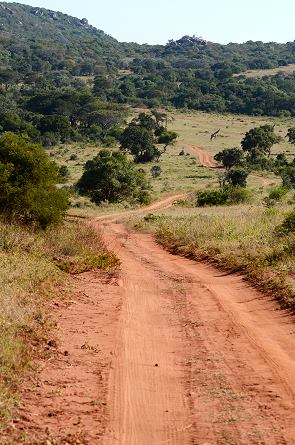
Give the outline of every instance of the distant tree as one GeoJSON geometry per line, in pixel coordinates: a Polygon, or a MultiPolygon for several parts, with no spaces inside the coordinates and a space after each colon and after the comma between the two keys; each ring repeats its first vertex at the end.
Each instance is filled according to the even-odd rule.
{"type": "Polygon", "coordinates": [[[85,164],[83,175],[77,184],[77,189],[81,195],[89,196],[91,200],[97,204],[105,200],[113,203],[125,200],[131,202],[138,202],[142,204],[148,203],[149,199],[149,187],[144,172],[137,169],[135,164],[128,159],[125,153],[119,152],[114,152],[105,149],[100,151],[96,157],[85,164]]]}
{"type": "Polygon", "coordinates": [[[161,176],[162,170],[160,166],[161,165],[156,165],[152,166],[151,170],[151,174],[153,178],[156,178],[161,176]]]}
{"type": "Polygon", "coordinates": [[[292,165],[284,168],[280,170],[280,175],[282,178],[283,186],[288,188],[291,189],[295,189],[295,166],[292,165]]]}
{"type": "Polygon", "coordinates": [[[135,124],[134,122],[131,122],[125,129],[122,134],[121,139],[121,147],[126,150],[130,152],[134,157],[134,162],[149,162],[159,157],[159,151],[154,143],[156,142],[152,130],[146,128],[135,124]]]}
{"type": "Polygon", "coordinates": [[[178,134],[175,132],[166,130],[160,134],[157,141],[158,144],[164,145],[162,153],[165,153],[169,145],[173,145],[178,137],[178,134]]]}
{"type": "Polygon", "coordinates": [[[51,162],[49,158],[42,147],[36,144],[32,144],[29,140],[23,137],[8,132],[0,137],[0,213],[10,218],[15,218],[27,224],[36,224],[45,229],[50,224],[57,223],[63,218],[68,206],[68,200],[64,191],[56,188],[56,184],[59,180],[59,171],[55,163],[51,162]]]}
{"type": "Polygon", "coordinates": [[[61,165],[63,166],[60,166],[59,170],[59,174],[62,180],[64,181],[70,176],[70,172],[67,166],[65,165],[61,165]]]}
{"type": "Polygon", "coordinates": [[[38,128],[41,133],[55,133],[60,135],[62,142],[66,142],[69,138],[71,134],[72,130],[70,120],[65,116],[51,115],[53,116],[45,116],[41,118],[38,124],[38,128]]]}
{"type": "Polygon", "coordinates": [[[229,149],[225,149],[215,155],[214,158],[216,161],[221,162],[223,166],[227,169],[229,169],[235,166],[241,165],[242,162],[244,158],[244,154],[242,150],[237,148],[233,148],[229,149]]]}
{"type": "Polygon", "coordinates": [[[227,172],[225,176],[225,180],[224,182],[229,184],[235,187],[235,186],[246,187],[247,185],[247,180],[249,173],[245,170],[241,168],[236,168],[238,169],[232,169],[227,172]]]}
{"type": "Polygon", "coordinates": [[[289,143],[294,144],[295,144],[295,127],[292,127],[288,129],[287,135],[289,142],[289,143]]]}
{"type": "Polygon", "coordinates": [[[244,138],[241,143],[243,150],[250,152],[254,149],[257,148],[261,150],[270,157],[272,146],[280,141],[280,137],[274,133],[274,126],[268,125],[264,125],[262,126],[253,128],[247,132],[244,138]]]}
{"type": "Polygon", "coordinates": [[[98,75],[94,77],[93,94],[104,100],[106,100],[107,96],[107,92],[112,89],[112,82],[110,78],[104,75],[98,75]]]}
{"type": "Polygon", "coordinates": [[[274,161],[274,165],[277,167],[285,167],[289,165],[289,163],[285,153],[278,153],[274,161]]]}

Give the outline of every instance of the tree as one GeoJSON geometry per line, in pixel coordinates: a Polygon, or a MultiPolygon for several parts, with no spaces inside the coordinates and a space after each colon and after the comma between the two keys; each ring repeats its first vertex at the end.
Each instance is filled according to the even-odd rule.
{"type": "Polygon", "coordinates": [[[214,159],[219,162],[221,162],[226,169],[229,169],[235,166],[241,165],[244,157],[243,151],[237,148],[232,148],[230,149],[225,149],[214,156],[214,159]]]}
{"type": "Polygon", "coordinates": [[[149,187],[143,171],[138,170],[133,162],[129,161],[125,153],[119,152],[114,152],[105,149],[100,151],[96,157],[85,164],[83,175],[77,184],[77,188],[80,194],[85,196],[89,196],[92,201],[98,204],[105,200],[113,203],[125,200],[133,203],[136,202],[143,204],[148,203],[149,199],[149,187]]]}
{"type": "Polygon", "coordinates": [[[250,152],[254,149],[259,149],[270,156],[272,146],[280,141],[280,137],[274,133],[274,126],[268,125],[264,125],[262,126],[253,128],[247,132],[244,138],[241,143],[243,150],[250,152]]]}
{"type": "Polygon", "coordinates": [[[249,173],[245,170],[241,168],[237,169],[232,169],[227,172],[224,179],[225,180],[224,182],[236,187],[236,186],[245,187],[247,186],[247,180],[249,173]]]}
{"type": "Polygon", "coordinates": [[[287,135],[289,142],[289,143],[294,144],[295,144],[295,127],[292,127],[288,129],[287,135]]]}
{"type": "Polygon", "coordinates": [[[166,130],[160,134],[157,141],[158,144],[164,145],[162,154],[163,153],[165,153],[169,145],[173,145],[178,137],[178,134],[175,132],[166,130]]]}
{"type": "Polygon", "coordinates": [[[0,213],[10,218],[15,218],[27,224],[37,224],[44,229],[50,224],[59,222],[63,217],[68,206],[68,200],[64,191],[56,188],[56,185],[59,180],[59,171],[55,163],[51,162],[43,149],[40,145],[33,144],[26,138],[8,132],[0,136],[0,213]]]}
{"type": "Polygon", "coordinates": [[[62,142],[66,142],[70,136],[72,131],[70,120],[65,116],[54,115],[50,116],[45,116],[41,118],[38,124],[38,128],[42,134],[47,133],[55,133],[59,135],[62,141],[62,142]]]}
{"type": "Polygon", "coordinates": [[[122,148],[130,152],[134,157],[134,162],[149,162],[159,157],[159,151],[154,143],[156,142],[152,130],[146,128],[135,124],[133,121],[124,130],[120,139],[122,148]]]}
{"type": "Polygon", "coordinates": [[[283,186],[288,188],[291,189],[295,189],[295,167],[293,166],[288,166],[286,167],[281,169],[280,174],[280,175],[282,178],[283,186]]]}

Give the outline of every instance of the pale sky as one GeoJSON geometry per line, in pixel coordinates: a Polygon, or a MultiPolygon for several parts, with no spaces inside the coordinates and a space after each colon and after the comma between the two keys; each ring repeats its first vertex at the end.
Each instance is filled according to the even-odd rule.
{"type": "Polygon", "coordinates": [[[81,18],[86,17],[91,24],[111,35],[120,41],[135,41],[139,43],[164,44],[171,38],[176,39],[187,34],[191,35],[195,34],[208,40],[220,43],[237,42],[244,42],[248,40],[255,40],[283,42],[295,40],[295,28],[294,24],[295,10],[295,0],[140,0],[28,0],[17,2],[59,11],[81,18]]]}

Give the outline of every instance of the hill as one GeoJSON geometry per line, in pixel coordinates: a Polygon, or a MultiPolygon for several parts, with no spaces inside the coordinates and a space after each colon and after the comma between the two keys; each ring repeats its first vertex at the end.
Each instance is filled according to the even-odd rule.
{"type": "MultiPolygon", "coordinates": [[[[102,100],[125,103],[135,106],[171,106],[206,111],[240,113],[259,115],[278,115],[289,116],[295,114],[295,73],[278,70],[276,75],[270,76],[268,71],[263,78],[250,78],[244,75],[236,76],[250,70],[275,70],[295,63],[295,42],[290,42],[285,44],[256,42],[250,41],[243,44],[230,43],[225,45],[206,41],[195,36],[185,36],[176,41],[171,40],[165,45],[141,45],[134,43],[121,43],[112,37],[90,25],[86,18],[78,19],[62,13],[15,3],[0,3],[0,50],[2,94],[13,85],[22,85],[22,92],[28,85],[38,89],[63,88],[71,86],[77,87],[76,79],[81,77],[92,81],[95,75],[94,94],[102,100]]],[[[89,92],[94,85],[90,81],[89,92]]]]}

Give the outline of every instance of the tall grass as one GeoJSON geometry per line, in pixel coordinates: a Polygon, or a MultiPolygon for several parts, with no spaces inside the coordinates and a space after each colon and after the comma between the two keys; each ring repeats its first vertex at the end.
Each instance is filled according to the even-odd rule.
{"type": "Polygon", "coordinates": [[[44,232],[36,231],[15,225],[10,225],[0,222],[0,379],[0,434],[11,409],[17,402],[17,393],[21,376],[24,370],[30,367],[31,359],[43,350],[48,340],[50,321],[46,313],[46,302],[56,293],[57,285],[65,284],[68,277],[65,272],[75,273],[98,267],[103,268],[115,267],[117,259],[106,250],[98,233],[88,225],[81,222],[69,222],[44,232]]]}

